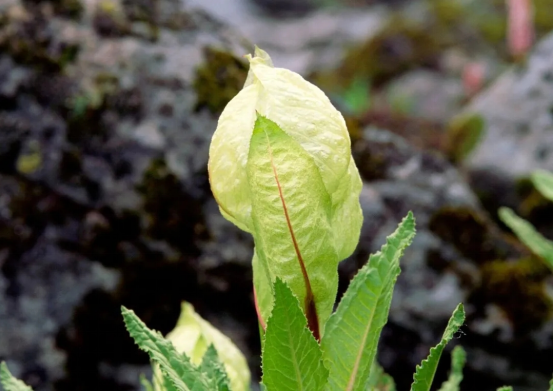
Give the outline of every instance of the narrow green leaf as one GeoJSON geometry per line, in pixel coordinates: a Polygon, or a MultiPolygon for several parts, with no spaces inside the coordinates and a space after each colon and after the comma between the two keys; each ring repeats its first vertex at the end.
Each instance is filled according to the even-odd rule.
{"type": "Polygon", "coordinates": [[[6,391],[32,391],[32,388],[28,386],[22,381],[14,377],[9,370],[5,362],[3,360],[0,364],[0,382],[6,391]]]}
{"type": "Polygon", "coordinates": [[[312,333],[308,330],[306,318],[301,310],[297,299],[285,283],[277,278],[274,286],[275,296],[275,302],[272,314],[268,321],[265,337],[265,341],[262,356],[263,383],[268,391],[318,391],[323,389],[329,373],[323,364],[320,348],[312,333]]]}
{"type": "Polygon", "coordinates": [[[404,250],[411,242],[415,234],[415,221],[411,211],[392,235],[387,238],[386,244],[382,247],[380,252],[370,256],[368,263],[360,270],[351,282],[335,313],[330,317],[325,329],[321,345],[326,366],[330,370],[328,390],[346,391],[363,390],[369,376],[371,366],[374,361],[380,333],[387,320],[395,282],[400,272],[399,260],[404,250]]]}
{"type": "Polygon", "coordinates": [[[396,386],[393,378],[385,372],[381,366],[375,361],[374,362],[371,368],[369,377],[364,390],[371,391],[396,391],[396,386]]]}
{"type": "Polygon", "coordinates": [[[140,349],[148,353],[151,359],[159,365],[165,379],[168,379],[175,387],[178,391],[196,391],[217,390],[213,382],[208,379],[205,374],[196,368],[185,355],[180,355],[170,341],[164,339],[160,333],[149,329],[135,314],[132,310],[122,307],[122,313],[126,327],[131,336],[140,349]]]}
{"type": "MultiPolygon", "coordinates": [[[[271,120],[258,115],[250,143],[247,169],[252,201],[252,217],[257,259],[260,267],[255,269],[254,280],[266,279],[263,284],[255,281],[256,288],[268,291],[277,277],[285,281],[299,301],[307,317],[310,328],[317,335],[316,327],[321,328],[331,313],[335,299],[338,283],[337,267],[339,261],[332,232],[333,206],[332,200],[325,187],[318,169],[313,159],[298,143],[271,120]],[[309,312],[315,301],[315,315],[309,312]],[[259,275],[258,270],[262,271],[266,276],[259,275]],[[268,279],[272,283],[267,285],[268,279]]],[[[256,291],[262,305],[271,294],[256,291]]],[[[271,309],[263,306],[261,310],[263,318],[266,322],[271,309]]]]}
{"type": "Polygon", "coordinates": [[[553,381],[551,378],[549,385],[549,391],[553,391],[553,381]]]}
{"type": "Polygon", "coordinates": [[[154,391],[154,388],[151,382],[147,379],[145,375],[141,373],[139,380],[144,389],[144,391],[154,391]]]}
{"type": "Polygon", "coordinates": [[[513,391],[513,390],[512,386],[501,386],[503,387],[497,388],[497,391],[513,391]]]}
{"type": "Polygon", "coordinates": [[[429,355],[421,364],[416,367],[416,372],[414,375],[414,381],[411,388],[412,391],[429,391],[432,384],[439,361],[443,351],[446,345],[462,325],[465,319],[465,314],[463,305],[459,304],[453,313],[444,332],[441,340],[439,344],[431,349],[429,355]]]}
{"type": "Polygon", "coordinates": [[[543,237],[530,223],[516,215],[511,209],[505,207],[499,208],[499,217],[515,234],[521,242],[525,244],[530,250],[546,262],[551,269],[553,265],[553,242],[543,237]]]}
{"type": "Polygon", "coordinates": [[[537,170],[531,174],[531,179],[534,185],[539,192],[546,198],[552,201],[553,199],[553,174],[549,172],[542,170],[537,170]]]}
{"type": "Polygon", "coordinates": [[[463,368],[465,364],[466,360],[466,354],[463,348],[458,345],[453,350],[451,356],[451,370],[448,378],[442,385],[439,391],[459,391],[460,384],[463,378],[463,368]]]}
{"type": "Polygon", "coordinates": [[[210,345],[205,353],[200,366],[199,369],[207,375],[209,379],[214,379],[218,391],[231,391],[230,382],[226,371],[218,356],[217,350],[215,349],[214,345],[210,345]]]}

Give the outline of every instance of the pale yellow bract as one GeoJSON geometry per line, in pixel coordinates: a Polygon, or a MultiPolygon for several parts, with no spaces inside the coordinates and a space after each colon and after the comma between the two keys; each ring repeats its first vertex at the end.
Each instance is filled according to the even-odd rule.
{"type": "Polygon", "coordinates": [[[295,73],[286,69],[274,68],[268,55],[263,50],[256,48],[255,57],[248,56],[250,63],[250,71],[244,87],[227,105],[221,115],[210,148],[210,156],[208,166],[212,191],[224,216],[245,231],[252,232],[251,209],[251,200],[246,172],[249,147],[257,112],[276,123],[286,133],[298,142],[310,155],[319,169],[327,192],[331,195],[336,192],[342,179],[348,174],[351,157],[350,152],[350,140],[344,119],[321,90],[295,73]]]}

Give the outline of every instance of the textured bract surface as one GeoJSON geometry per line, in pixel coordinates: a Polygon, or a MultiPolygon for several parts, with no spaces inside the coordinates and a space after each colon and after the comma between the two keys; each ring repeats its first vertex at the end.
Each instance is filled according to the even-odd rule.
{"type": "Polygon", "coordinates": [[[210,146],[209,171],[211,187],[223,216],[255,237],[256,253],[253,259],[254,281],[259,310],[264,324],[272,310],[273,284],[277,276],[287,283],[306,311],[305,299],[313,294],[320,330],[330,314],[337,292],[337,263],[349,256],[357,245],[362,222],[362,216],[359,200],[362,183],[350,151],[350,139],[342,115],[335,109],[322,91],[293,72],[284,69],[274,68],[268,54],[257,48],[255,56],[250,58],[250,71],[243,90],[228,103],[220,118],[210,146]]]}
{"type": "MultiPolygon", "coordinates": [[[[248,180],[252,195],[252,214],[256,252],[262,271],[269,275],[261,277],[265,281],[274,281],[276,276],[282,278],[295,294],[302,306],[307,294],[307,286],[302,270],[301,263],[305,266],[319,317],[322,321],[330,315],[336,294],[338,277],[337,268],[339,260],[333,244],[331,227],[332,205],[331,198],[326,191],[316,166],[306,151],[293,139],[285,133],[272,121],[259,116],[252,138],[247,168],[248,180]]],[[[261,297],[266,297],[272,284],[268,285],[259,285],[261,297]]],[[[267,318],[270,308],[261,307],[262,315],[267,318]]]]}

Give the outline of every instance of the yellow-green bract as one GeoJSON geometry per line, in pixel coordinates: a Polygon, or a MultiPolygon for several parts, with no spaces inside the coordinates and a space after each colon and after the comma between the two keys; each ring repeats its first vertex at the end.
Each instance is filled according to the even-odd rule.
{"type": "MultiPolygon", "coordinates": [[[[195,312],[191,304],[183,302],[180,316],[176,326],[165,338],[172,342],[178,352],[186,354],[194,365],[200,365],[202,359],[208,348],[212,344],[217,351],[218,357],[224,366],[230,381],[232,390],[235,391],[245,391],[250,389],[250,373],[247,362],[244,356],[232,341],[226,336],[195,312]]],[[[161,372],[153,377],[155,391],[164,391],[163,382],[161,379],[161,372]]]]}
{"type": "Polygon", "coordinates": [[[330,314],[336,296],[338,263],[352,253],[358,241],[362,220],[359,196],[362,185],[358,171],[351,157],[350,138],[343,118],[320,89],[289,70],[274,67],[268,54],[256,47],[255,57],[249,56],[250,70],[245,86],[228,104],[221,115],[210,147],[209,170],[211,188],[223,215],[237,226],[253,235],[256,247],[253,263],[255,291],[263,323],[270,316],[273,298],[272,287],[276,277],[285,281],[307,311],[308,301],[313,298],[321,331],[330,314]]]}

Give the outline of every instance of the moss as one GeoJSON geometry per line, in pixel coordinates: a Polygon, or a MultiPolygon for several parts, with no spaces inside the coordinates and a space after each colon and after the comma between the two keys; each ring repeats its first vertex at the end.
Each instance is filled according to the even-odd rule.
{"type": "Polygon", "coordinates": [[[142,181],[137,189],[144,196],[143,208],[148,216],[148,223],[147,234],[153,238],[166,240],[170,244],[188,254],[195,254],[199,251],[196,247],[196,239],[205,236],[205,225],[199,201],[193,198],[184,191],[179,180],[169,169],[163,159],[154,159],[145,172],[142,181]]]}
{"type": "MultiPolygon", "coordinates": [[[[379,87],[394,77],[409,70],[422,66],[436,66],[438,55],[445,46],[440,37],[429,31],[428,27],[416,23],[400,15],[394,15],[377,34],[361,45],[353,48],[348,51],[342,64],[336,72],[338,80],[331,75],[327,84],[337,84],[346,88],[355,80],[371,80],[372,86],[379,87]]],[[[325,80],[317,80],[322,82],[325,87],[325,80]]]]}
{"type": "Polygon", "coordinates": [[[97,33],[102,36],[112,37],[113,36],[123,36],[130,33],[130,26],[125,14],[117,1],[111,0],[104,0],[99,2],[94,15],[93,24],[97,33]]]}
{"type": "Polygon", "coordinates": [[[193,86],[197,94],[197,108],[207,107],[213,113],[218,113],[222,111],[225,106],[243,87],[247,73],[247,66],[245,62],[239,59],[229,52],[209,47],[204,50],[205,60],[205,64],[197,68],[193,86]]]}
{"type": "Polygon", "coordinates": [[[436,25],[442,32],[449,32],[449,35],[463,47],[469,49],[473,46],[481,47],[483,42],[504,48],[506,34],[507,18],[506,5],[504,0],[476,1],[444,0],[428,0],[427,2],[432,18],[436,20],[436,25]]]}
{"type": "Polygon", "coordinates": [[[537,230],[547,238],[552,239],[553,232],[552,223],[553,202],[547,199],[536,189],[531,181],[528,177],[524,177],[516,182],[516,191],[520,201],[517,207],[517,213],[522,217],[529,221],[537,230]]]}
{"type": "Polygon", "coordinates": [[[139,36],[143,35],[143,37],[154,42],[158,39],[160,30],[159,19],[159,14],[160,0],[123,0],[122,3],[123,9],[127,19],[131,22],[136,22],[143,23],[146,28],[145,35],[138,33],[139,36]]]}
{"type": "Polygon", "coordinates": [[[477,293],[485,302],[491,302],[500,306],[508,316],[513,325],[516,336],[524,335],[537,328],[552,318],[552,299],[547,293],[545,285],[546,280],[551,273],[542,261],[533,257],[520,259],[514,262],[498,260],[482,265],[482,283],[477,293]]]}
{"type": "Polygon", "coordinates": [[[94,86],[91,89],[83,91],[73,96],[68,103],[66,118],[68,127],[67,130],[67,138],[70,143],[91,147],[97,142],[101,142],[105,141],[108,131],[107,127],[104,121],[104,114],[108,109],[108,102],[110,98],[119,88],[119,82],[116,76],[110,73],[99,73],[95,78],[94,86]]]}
{"type": "Polygon", "coordinates": [[[74,19],[79,19],[83,13],[84,7],[80,0],[53,0],[52,3],[54,8],[54,12],[59,15],[67,17],[74,19]]]}
{"type": "Polygon", "coordinates": [[[482,264],[497,259],[505,259],[514,256],[520,255],[515,245],[509,242],[502,234],[485,216],[480,214],[474,209],[467,207],[443,207],[436,211],[431,217],[429,223],[429,229],[439,237],[455,246],[458,251],[464,256],[477,263],[482,264]]]}
{"type": "Polygon", "coordinates": [[[547,34],[551,32],[553,28],[553,2],[550,0],[533,0],[534,10],[534,24],[536,28],[538,35],[541,36],[547,34]]]}
{"type": "Polygon", "coordinates": [[[42,163],[42,155],[39,144],[37,142],[29,143],[28,151],[19,155],[16,165],[17,171],[23,174],[31,174],[39,169],[42,163]]]}
{"type": "Polygon", "coordinates": [[[465,159],[474,149],[478,144],[483,136],[484,128],[484,121],[482,116],[474,114],[462,114],[452,119],[448,125],[447,129],[444,149],[447,156],[453,163],[459,163],[465,159]]]}
{"type": "Polygon", "coordinates": [[[34,7],[30,9],[20,9],[16,17],[7,13],[0,16],[0,52],[6,52],[18,63],[31,66],[43,72],[58,72],[64,69],[67,65],[75,60],[79,52],[79,45],[72,43],[59,41],[53,30],[49,25],[50,19],[46,11],[39,7],[34,7]]]}

